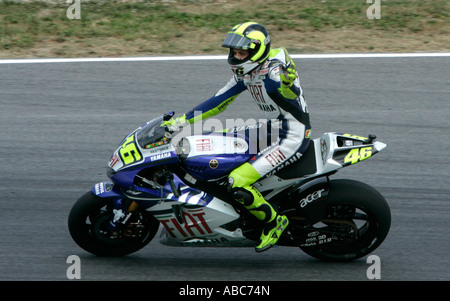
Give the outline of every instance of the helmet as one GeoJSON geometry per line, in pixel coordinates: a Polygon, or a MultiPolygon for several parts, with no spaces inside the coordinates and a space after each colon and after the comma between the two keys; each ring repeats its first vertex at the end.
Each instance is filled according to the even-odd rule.
{"type": "Polygon", "coordinates": [[[270,38],[266,29],[260,24],[253,22],[248,22],[246,23],[238,24],[229,31],[222,45],[222,47],[230,48],[228,59],[228,63],[230,64],[233,71],[237,76],[242,76],[250,72],[260,64],[269,56],[270,48],[270,38]],[[249,55],[245,59],[241,60],[235,57],[234,54],[233,49],[239,49],[249,51],[249,55]]]}

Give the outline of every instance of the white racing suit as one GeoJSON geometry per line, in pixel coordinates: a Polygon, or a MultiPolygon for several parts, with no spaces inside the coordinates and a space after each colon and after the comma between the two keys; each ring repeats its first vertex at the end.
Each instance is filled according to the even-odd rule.
{"type": "MultiPolygon", "coordinates": [[[[236,75],[231,78],[229,82],[212,97],[185,114],[187,122],[192,123],[200,119],[205,119],[223,112],[236,98],[241,92],[248,90],[252,96],[258,108],[264,113],[272,128],[278,127],[279,136],[276,142],[266,147],[261,147],[251,160],[232,171],[229,178],[231,192],[235,200],[239,202],[261,221],[268,223],[274,220],[277,215],[273,208],[253,186],[256,181],[282,168],[290,160],[298,160],[306,150],[309,144],[311,129],[307,107],[302,91],[298,74],[291,88],[282,87],[280,79],[280,65],[287,63],[291,60],[284,48],[271,50],[268,58],[249,74],[240,77],[236,75]],[[193,114],[201,110],[201,115],[193,114]]],[[[271,139],[264,137],[265,142],[271,139]]]]}

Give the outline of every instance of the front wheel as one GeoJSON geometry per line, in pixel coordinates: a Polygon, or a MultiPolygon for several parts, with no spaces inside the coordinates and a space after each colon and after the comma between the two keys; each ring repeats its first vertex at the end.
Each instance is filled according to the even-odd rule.
{"type": "Polygon", "coordinates": [[[385,199],[378,191],[366,184],[356,181],[355,180],[331,180],[330,189],[327,202],[326,213],[323,219],[313,227],[321,237],[320,243],[299,246],[304,252],[318,259],[326,261],[351,261],[357,259],[370,253],[374,250],[383,242],[387,235],[390,228],[391,220],[390,208],[385,199]]]}
{"type": "Polygon", "coordinates": [[[75,203],[70,212],[68,220],[69,231],[74,241],[83,249],[93,254],[100,256],[122,256],[133,253],[147,245],[153,238],[157,232],[159,227],[159,222],[152,216],[138,210],[134,212],[128,223],[119,231],[108,231],[108,225],[113,215],[113,209],[112,202],[101,198],[95,195],[91,192],[87,192],[75,203]]]}

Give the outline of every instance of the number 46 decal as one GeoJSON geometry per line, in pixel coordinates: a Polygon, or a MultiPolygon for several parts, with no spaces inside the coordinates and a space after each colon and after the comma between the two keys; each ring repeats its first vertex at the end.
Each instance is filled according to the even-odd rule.
{"type": "Polygon", "coordinates": [[[135,143],[134,136],[134,134],[126,139],[119,151],[120,156],[124,163],[124,165],[127,165],[133,163],[142,159],[142,156],[137,147],[135,143]]]}
{"type": "Polygon", "coordinates": [[[358,148],[350,150],[350,152],[346,155],[344,159],[344,163],[347,163],[354,164],[360,161],[364,160],[368,158],[372,155],[372,147],[365,147],[361,148],[358,148]]]}

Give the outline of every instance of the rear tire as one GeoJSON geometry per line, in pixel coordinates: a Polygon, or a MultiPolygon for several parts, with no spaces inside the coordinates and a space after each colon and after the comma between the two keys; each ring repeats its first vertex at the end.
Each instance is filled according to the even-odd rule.
{"type": "Polygon", "coordinates": [[[153,238],[157,232],[159,227],[159,222],[154,217],[143,212],[135,212],[140,222],[138,231],[136,231],[137,235],[124,236],[118,235],[114,236],[107,230],[108,224],[113,214],[112,209],[112,202],[94,195],[92,192],[87,192],[75,203],[70,212],[68,222],[69,231],[74,241],[83,249],[93,254],[100,256],[123,256],[137,251],[147,245],[153,238]]]}
{"type": "Polygon", "coordinates": [[[375,250],[384,240],[389,232],[391,221],[390,209],[385,199],[378,191],[366,184],[352,180],[339,180],[331,180],[327,203],[326,213],[321,222],[314,225],[319,233],[328,233],[322,244],[318,244],[311,246],[301,246],[300,248],[306,253],[318,259],[326,261],[352,261],[368,254],[375,250]]]}

